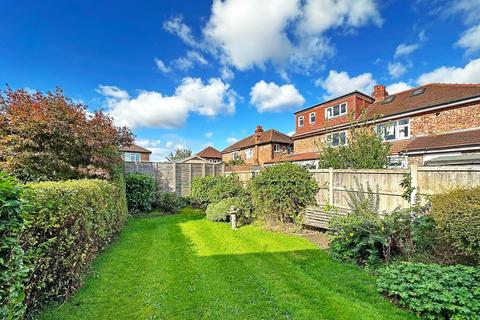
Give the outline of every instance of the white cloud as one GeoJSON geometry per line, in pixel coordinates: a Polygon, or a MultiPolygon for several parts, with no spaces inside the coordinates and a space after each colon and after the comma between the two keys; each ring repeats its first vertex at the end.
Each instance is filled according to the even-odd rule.
{"type": "Polygon", "coordinates": [[[223,65],[220,71],[221,71],[221,78],[225,81],[229,81],[234,79],[235,75],[233,71],[228,67],[223,65]]]}
{"type": "Polygon", "coordinates": [[[163,26],[165,30],[172,34],[177,36],[183,41],[187,44],[192,47],[197,47],[198,43],[193,36],[190,27],[183,23],[183,19],[181,16],[177,16],[170,19],[164,22],[163,26]]]}
{"type": "Polygon", "coordinates": [[[186,141],[182,138],[175,135],[171,137],[174,141],[168,141],[164,143],[161,139],[138,138],[135,141],[136,144],[146,148],[152,152],[150,157],[150,161],[155,161],[153,162],[162,161],[166,161],[166,157],[170,152],[174,152],[178,148],[182,149],[186,148],[186,141]]]}
{"type": "MultiPolygon", "coordinates": [[[[395,53],[394,57],[397,58],[404,56],[408,56],[409,55],[419,48],[419,44],[405,44],[401,43],[403,44],[398,45],[395,51],[395,53]]],[[[420,33],[419,37],[424,38],[424,34],[420,33]]]]}
{"type": "Polygon", "coordinates": [[[307,0],[303,10],[301,21],[299,24],[299,31],[314,34],[322,33],[331,28],[336,27],[348,27],[352,28],[362,26],[372,22],[377,25],[382,25],[382,20],[375,1],[369,0],[307,0]]]}
{"type": "Polygon", "coordinates": [[[226,142],[229,144],[233,144],[237,142],[239,142],[237,141],[239,140],[234,137],[230,137],[226,139],[226,142]]]}
{"type": "Polygon", "coordinates": [[[451,1],[450,5],[446,7],[445,14],[448,15],[459,14],[463,16],[467,24],[471,24],[476,22],[480,20],[480,0],[454,0],[456,1],[451,1]]]}
{"type": "Polygon", "coordinates": [[[412,88],[411,86],[404,82],[396,82],[398,83],[394,83],[387,86],[386,89],[389,94],[394,94],[403,91],[408,90],[412,88]]]}
{"type": "Polygon", "coordinates": [[[206,138],[210,138],[215,134],[212,132],[206,132],[205,135],[206,138]]]}
{"type": "Polygon", "coordinates": [[[295,133],[295,131],[291,131],[286,134],[289,136],[293,136],[295,133]]]}
{"type": "Polygon", "coordinates": [[[115,86],[102,85],[98,85],[100,86],[95,91],[109,98],[118,99],[128,99],[129,95],[126,91],[122,90],[115,86]]]}
{"type": "Polygon", "coordinates": [[[350,77],[347,72],[338,72],[332,69],[326,79],[319,79],[315,82],[317,86],[322,87],[327,93],[324,97],[327,99],[342,95],[353,91],[358,90],[367,94],[371,92],[376,82],[372,77],[372,73],[364,73],[354,77],[350,77]]]}
{"type": "Polygon", "coordinates": [[[478,58],[469,62],[465,67],[449,67],[443,66],[432,71],[427,73],[422,74],[417,80],[418,83],[422,85],[428,83],[433,83],[437,82],[444,83],[480,83],[480,58],[478,58]]]}
{"type": "Polygon", "coordinates": [[[388,72],[392,78],[398,78],[405,74],[407,70],[407,67],[403,64],[399,62],[396,62],[392,63],[388,63],[388,72]]]}
{"type": "Polygon", "coordinates": [[[173,61],[174,66],[182,71],[186,71],[194,67],[195,64],[204,65],[208,64],[207,60],[205,59],[203,55],[196,51],[189,50],[187,53],[184,57],[181,57],[173,61]]]}
{"type": "Polygon", "coordinates": [[[156,58],[155,61],[155,63],[158,69],[164,73],[169,73],[171,70],[171,68],[166,65],[162,60],[156,58]]]}
{"type": "Polygon", "coordinates": [[[371,23],[380,25],[382,21],[375,0],[309,0],[305,1],[297,0],[214,0],[209,20],[203,31],[205,38],[209,45],[210,50],[220,54],[220,60],[240,70],[245,70],[256,66],[262,68],[268,63],[272,63],[283,68],[287,65],[294,67],[310,68],[332,53],[333,49],[324,34],[327,30],[335,28],[352,29],[371,23]]]}
{"type": "Polygon", "coordinates": [[[288,84],[280,86],[272,82],[266,83],[265,81],[261,80],[252,87],[250,93],[250,103],[255,106],[260,113],[267,112],[272,112],[283,111],[295,107],[301,106],[306,101],[293,84],[288,84]]]}
{"type": "Polygon", "coordinates": [[[480,50],[480,24],[478,25],[470,28],[463,32],[460,39],[458,40],[456,44],[460,47],[466,49],[467,53],[467,54],[475,52],[479,50],[480,50]]]}
{"type": "Polygon", "coordinates": [[[220,48],[228,62],[240,70],[244,70],[256,65],[262,67],[269,60],[279,62],[287,59],[293,49],[292,45],[285,31],[286,27],[299,13],[299,0],[232,0],[226,1],[214,0],[210,19],[204,31],[206,38],[214,45],[220,48]]]}
{"type": "Polygon", "coordinates": [[[181,83],[176,89],[174,95],[170,96],[166,96],[154,91],[141,91],[136,98],[130,98],[126,92],[115,87],[102,86],[97,90],[107,97],[107,101],[108,111],[118,125],[124,125],[132,128],[139,127],[178,128],[183,126],[189,114],[193,112],[201,115],[213,117],[221,113],[233,113],[235,109],[235,93],[229,86],[219,79],[213,78],[204,84],[200,78],[184,78],[181,83]]]}

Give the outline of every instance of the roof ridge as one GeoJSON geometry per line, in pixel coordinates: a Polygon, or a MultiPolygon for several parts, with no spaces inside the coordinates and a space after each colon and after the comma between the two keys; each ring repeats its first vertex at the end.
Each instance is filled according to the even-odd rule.
{"type": "Polygon", "coordinates": [[[431,85],[442,86],[461,87],[480,87],[480,83],[429,83],[421,86],[427,86],[431,85]]]}

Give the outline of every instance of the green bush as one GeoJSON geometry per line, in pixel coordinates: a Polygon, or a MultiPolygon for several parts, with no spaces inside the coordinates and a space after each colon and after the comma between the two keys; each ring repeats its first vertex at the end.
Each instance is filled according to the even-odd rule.
{"type": "Polygon", "coordinates": [[[40,308],[48,301],[59,299],[64,299],[79,288],[88,272],[91,262],[101,249],[111,242],[124,225],[127,215],[126,202],[122,188],[118,186],[120,180],[113,183],[103,180],[75,180],[77,181],[49,182],[29,184],[24,199],[28,205],[29,221],[28,226],[21,234],[22,245],[28,257],[28,261],[34,268],[26,284],[26,303],[31,310],[40,308]]]}
{"type": "Polygon", "coordinates": [[[150,175],[137,173],[128,173],[126,176],[126,195],[128,206],[129,212],[132,214],[136,214],[141,212],[150,211],[155,200],[157,187],[156,182],[154,177],[150,175]]]}
{"type": "Polygon", "coordinates": [[[22,192],[22,187],[20,187],[15,179],[6,176],[4,173],[0,172],[0,319],[18,319],[22,318],[25,311],[25,306],[23,302],[25,296],[24,289],[24,282],[28,275],[29,269],[24,263],[24,252],[20,244],[19,236],[25,227],[25,219],[20,199],[22,192]]]}
{"type": "Polygon", "coordinates": [[[303,209],[308,205],[315,203],[315,198],[318,187],[317,183],[309,172],[304,168],[295,164],[289,163],[283,163],[268,167],[253,178],[250,183],[249,189],[251,193],[253,205],[255,212],[255,217],[265,220],[280,220],[283,222],[297,222],[301,218],[303,209]]]}
{"type": "Polygon", "coordinates": [[[456,188],[441,194],[436,195],[431,198],[432,208],[432,215],[437,225],[437,227],[442,237],[450,242],[458,251],[474,258],[475,260],[480,261],[480,186],[469,188],[456,188]]]}
{"type": "Polygon", "coordinates": [[[157,190],[156,197],[154,204],[153,203],[154,208],[159,210],[165,213],[176,213],[181,209],[187,206],[187,201],[181,197],[177,196],[175,192],[164,192],[160,190],[157,190]]]}
{"type": "Polygon", "coordinates": [[[345,215],[336,215],[330,222],[330,232],[332,236],[330,243],[330,251],[333,257],[340,260],[354,262],[360,265],[374,266],[382,262],[387,262],[397,258],[412,259],[415,254],[419,254],[432,249],[432,237],[434,226],[429,216],[419,207],[394,211],[381,218],[384,213],[380,212],[378,195],[367,185],[366,191],[361,184],[357,184],[357,191],[348,190],[348,203],[351,210],[345,215]]]}
{"type": "Polygon", "coordinates": [[[480,319],[480,269],[461,265],[451,266],[441,266],[433,264],[411,263],[404,262],[399,264],[393,265],[381,270],[377,283],[378,290],[403,306],[408,308],[424,319],[480,319]]]}
{"type": "Polygon", "coordinates": [[[191,192],[190,199],[195,206],[201,207],[205,207],[209,204],[218,202],[223,199],[231,197],[235,197],[243,194],[245,190],[242,184],[237,177],[229,175],[231,176],[218,176],[196,177],[193,180],[191,186],[191,192]]]}
{"type": "Polygon", "coordinates": [[[206,210],[206,216],[208,220],[213,221],[227,221],[229,212],[232,206],[236,206],[236,200],[233,198],[227,198],[222,200],[221,200],[217,203],[213,203],[209,204],[206,210]]]}

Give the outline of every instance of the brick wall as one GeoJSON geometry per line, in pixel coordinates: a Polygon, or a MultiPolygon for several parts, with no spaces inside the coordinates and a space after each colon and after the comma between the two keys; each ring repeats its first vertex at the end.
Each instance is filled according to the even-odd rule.
{"type": "Polygon", "coordinates": [[[480,127],[480,104],[471,104],[458,108],[451,108],[436,112],[421,115],[410,118],[410,125],[413,136],[436,134],[456,130],[480,127]]]}
{"type": "Polygon", "coordinates": [[[324,138],[324,135],[318,135],[320,136],[316,136],[299,139],[298,140],[294,140],[294,152],[297,153],[307,152],[312,151],[316,151],[320,149],[324,138]]]}
{"type": "Polygon", "coordinates": [[[144,162],[149,162],[150,160],[150,154],[146,153],[141,153],[141,161],[144,162]]]}

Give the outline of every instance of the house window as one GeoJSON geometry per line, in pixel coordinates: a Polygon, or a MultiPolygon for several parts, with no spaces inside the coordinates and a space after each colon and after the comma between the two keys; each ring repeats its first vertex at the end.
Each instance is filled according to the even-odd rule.
{"type": "Polygon", "coordinates": [[[302,116],[298,117],[298,125],[299,127],[303,127],[304,125],[304,118],[305,117],[302,116]]]}
{"type": "Polygon", "coordinates": [[[309,114],[309,120],[310,124],[312,124],[316,122],[316,114],[317,113],[313,112],[309,114]]]}
{"type": "Polygon", "coordinates": [[[388,168],[407,168],[407,157],[405,156],[389,156],[388,159],[388,168]]]}
{"type": "Polygon", "coordinates": [[[346,145],[347,143],[346,131],[340,131],[342,132],[337,132],[331,133],[326,135],[326,140],[329,145],[333,147],[346,145]]]}
{"type": "Polygon", "coordinates": [[[384,101],[383,99],[382,105],[383,104],[391,103],[394,100],[396,96],[394,95],[393,95],[386,97],[384,101]]]}
{"type": "Polygon", "coordinates": [[[328,119],[343,115],[347,113],[347,103],[345,102],[328,108],[325,110],[326,118],[328,119]]]}
{"type": "Polygon", "coordinates": [[[422,88],[418,88],[413,91],[412,90],[411,96],[416,96],[424,93],[426,89],[425,87],[420,87],[422,88]]]}
{"type": "Polygon", "coordinates": [[[127,162],[139,162],[140,160],[140,153],[125,152],[124,156],[124,160],[127,162]]]}
{"type": "Polygon", "coordinates": [[[273,151],[276,152],[280,152],[280,145],[278,144],[274,144],[274,146],[273,151]]]}
{"type": "Polygon", "coordinates": [[[253,152],[252,148],[247,149],[245,151],[245,155],[246,159],[251,159],[253,156],[253,152]]]}
{"type": "Polygon", "coordinates": [[[238,151],[234,151],[232,155],[232,159],[234,160],[238,160],[240,159],[240,155],[238,151]]]}
{"type": "Polygon", "coordinates": [[[388,141],[406,139],[410,138],[410,128],[409,119],[402,119],[382,124],[378,124],[376,128],[378,134],[383,140],[388,141]]]}

